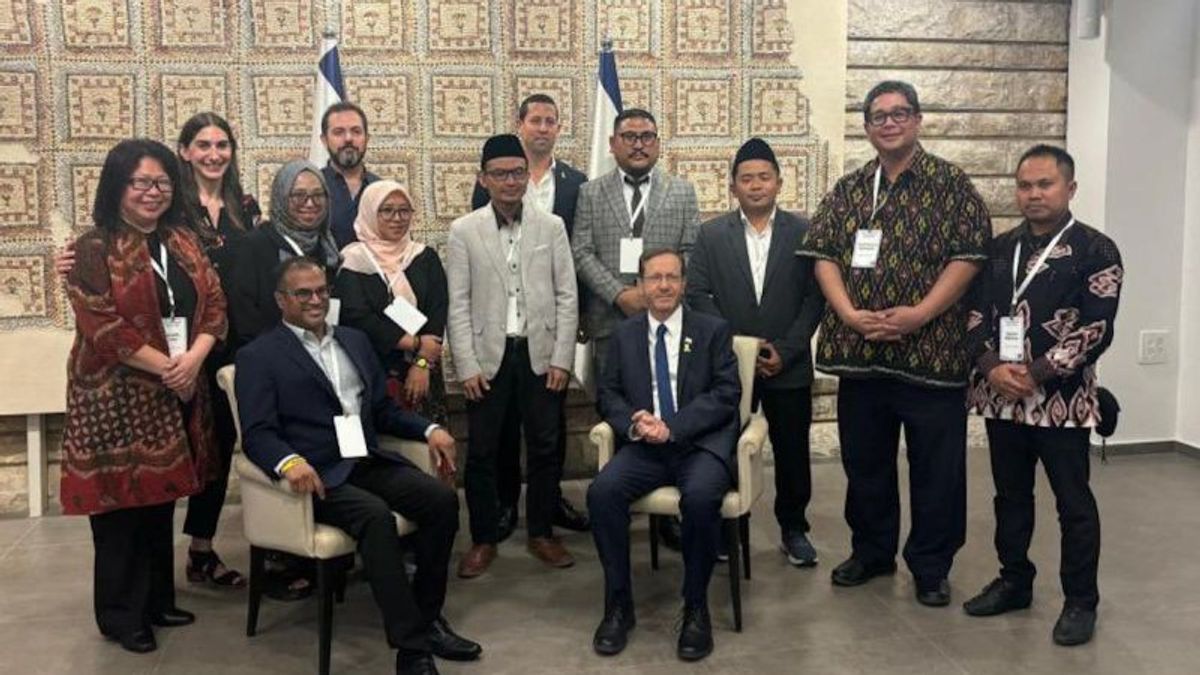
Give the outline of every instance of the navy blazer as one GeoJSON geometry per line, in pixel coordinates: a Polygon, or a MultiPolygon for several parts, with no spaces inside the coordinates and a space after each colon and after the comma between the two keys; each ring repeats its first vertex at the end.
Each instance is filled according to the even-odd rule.
{"type": "MultiPolygon", "coordinates": [[[[701,450],[711,452],[725,463],[732,477],[736,478],[736,446],[741,426],[738,412],[741,390],[736,357],[732,348],[732,335],[729,324],[720,318],[685,309],[683,315],[683,336],[677,368],[677,412],[671,425],[672,442],[686,451],[701,450]]],[[[597,407],[602,418],[613,428],[617,449],[636,442],[627,436],[636,410],[654,411],[648,336],[649,327],[648,314],[642,313],[619,322],[611,335],[607,365],[598,382],[597,407]]]]}
{"type": "MultiPolygon", "coordinates": [[[[340,458],[333,418],[343,412],[333,384],[289,328],[281,323],[239,351],[237,355],[235,385],[244,451],[247,457],[269,475],[275,476],[275,466],[293,452],[303,457],[316,469],[327,489],[336,487],[346,480],[357,460],[340,458]]],[[[403,457],[378,452],[377,430],[406,439],[422,440],[431,422],[412,412],[400,409],[387,395],[385,374],[369,340],[364,333],[348,327],[334,327],[334,338],[349,356],[362,380],[364,388],[360,413],[368,451],[373,455],[401,463],[408,462],[403,457]]]]}
{"type": "MultiPolygon", "coordinates": [[[[573,231],[575,211],[580,186],[588,180],[586,175],[560,159],[556,159],[553,172],[553,177],[555,188],[555,195],[552,213],[560,217],[563,221],[569,238],[573,231]]],[[[484,188],[476,181],[472,198],[472,209],[477,210],[489,202],[489,196],[484,188]]]]}
{"type": "Polygon", "coordinates": [[[795,255],[809,225],[806,219],[780,209],[776,213],[765,271],[765,282],[760,303],[756,298],[745,233],[739,209],[734,209],[703,224],[689,260],[687,275],[687,303],[690,308],[727,319],[736,334],[753,336],[771,341],[782,359],[783,369],[775,377],[756,380],[756,385],[768,389],[791,389],[809,387],[814,377],[810,345],[812,337],[823,316],[825,302],[813,272],[813,258],[795,255]]]}

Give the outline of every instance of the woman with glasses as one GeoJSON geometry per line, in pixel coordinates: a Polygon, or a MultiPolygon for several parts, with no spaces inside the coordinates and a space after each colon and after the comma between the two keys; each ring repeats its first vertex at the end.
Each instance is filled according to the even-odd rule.
{"type": "Polygon", "coordinates": [[[178,189],[180,177],[176,158],[166,146],[154,141],[139,139],[120,142],[108,153],[99,179],[93,211],[94,228],[75,241],[76,260],[67,279],[68,296],[76,316],[76,337],[68,362],[68,384],[60,498],[65,514],[89,514],[94,544],[94,610],[100,632],[134,653],[157,649],[151,626],[181,626],[194,622],[194,615],[175,607],[173,548],[174,500],[200,492],[219,470],[209,404],[209,388],[201,367],[215,344],[226,336],[225,299],[220,282],[197,237],[184,222],[178,189]]]}
{"type": "Polygon", "coordinates": [[[448,307],[448,293],[445,271],[435,250],[412,239],[411,228],[414,218],[413,202],[407,189],[396,181],[382,180],[369,185],[362,193],[354,229],[357,240],[343,249],[343,265],[337,276],[334,293],[342,302],[341,323],[366,332],[387,371],[389,393],[401,407],[413,410],[441,424],[446,424],[445,388],[439,365],[448,307]],[[410,312],[414,308],[425,320],[410,312]]]}

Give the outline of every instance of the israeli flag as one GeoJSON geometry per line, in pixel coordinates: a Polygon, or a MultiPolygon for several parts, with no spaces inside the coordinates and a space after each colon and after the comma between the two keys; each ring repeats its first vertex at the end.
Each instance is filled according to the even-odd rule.
{"type": "Polygon", "coordinates": [[[344,84],[337,46],[336,34],[328,30],[323,37],[317,68],[313,101],[312,132],[309,160],[317,166],[323,167],[329,159],[329,153],[321,137],[321,120],[329,105],[346,100],[344,84]]]}
{"type": "Polygon", "coordinates": [[[613,170],[617,166],[611,154],[608,141],[617,115],[623,110],[615,56],[613,52],[611,39],[605,39],[599,57],[599,67],[594,105],[593,124],[588,174],[589,179],[595,179],[613,170]]]}

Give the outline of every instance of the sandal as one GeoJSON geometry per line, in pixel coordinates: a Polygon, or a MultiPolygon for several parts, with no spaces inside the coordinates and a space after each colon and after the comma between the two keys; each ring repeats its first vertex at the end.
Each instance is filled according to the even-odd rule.
{"type": "Polygon", "coordinates": [[[273,571],[268,573],[268,577],[264,593],[269,597],[280,601],[291,602],[304,599],[312,595],[314,589],[312,583],[305,577],[290,571],[273,571]]]}
{"type": "Polygon", "coordinates": [[[210,582],[221,587],[241,588],[247,585],[245,577],[235,570],[225,568],[224,572],[218,575],[216,571],[225,566],[215,551],[198,551],[188,550],[188,556],[189,560],[186,569],[186,574],[189,582],[196,583],[210,582]]]}

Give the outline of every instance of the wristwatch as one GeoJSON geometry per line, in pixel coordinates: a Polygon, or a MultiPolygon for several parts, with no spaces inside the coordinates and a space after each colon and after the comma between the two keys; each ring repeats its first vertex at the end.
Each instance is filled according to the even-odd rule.
{"type": "Polygon", "coordinates": [[[414,365],[420,368],[425,369],[429,369],[429,363],[425,357],[419,357],[414,361],[414,365]]]}

